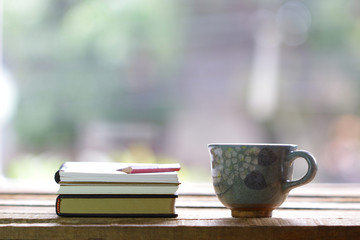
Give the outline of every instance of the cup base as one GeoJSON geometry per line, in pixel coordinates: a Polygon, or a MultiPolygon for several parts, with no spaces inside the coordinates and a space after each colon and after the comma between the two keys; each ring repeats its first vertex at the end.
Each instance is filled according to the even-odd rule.
{"type": "Polygon", "coordinates": [[[232,217],[237,218],[259,218],[272,217],[272,213],[273,209],[255,209],[233,208],[232,210],[231,208],[231,213],[232,217]]]}

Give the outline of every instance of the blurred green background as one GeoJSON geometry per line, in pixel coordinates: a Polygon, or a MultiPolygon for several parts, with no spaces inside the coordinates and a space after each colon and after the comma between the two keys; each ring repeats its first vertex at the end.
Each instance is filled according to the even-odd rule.
{"type": "MultiPolygon", "coordinates": [[[[13,178],[29,178],[52,179],[53,173],[63,161],[179,162],[183,165],[181,176],[185,181],[210,181],[210,167],[206,144],[213,142],[270,142],[299,144],[299,148],[311,151],[318,159],[320,170],[316,182],[358,182],[360,147],[359,89],[360,65],[360,3],[356,1],[275,1],[210,1],[134,0],[130,1],[94,0],[75,1],[71,0],[3,0],[2,19],[3,68],[10,73],[10,79],[16,86],[17,97],[12,117],[2,126],[2,159],[4,175],[13,178]]],[[[301,176],[306,166],[300,162],[296,176],[301,176]]]]}

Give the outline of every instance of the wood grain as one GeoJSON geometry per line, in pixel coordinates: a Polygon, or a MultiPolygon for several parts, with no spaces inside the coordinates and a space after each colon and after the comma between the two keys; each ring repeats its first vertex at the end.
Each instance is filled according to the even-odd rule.
{"type": "Polygon", "coordinates": [[[56,196],[53,192],[44,192],[16,191],[12,187],[12,192],[0,190],[0,239],[144,239],[148,240],[155,239],[288,239],[357,239],[360,234],[360,198],[359,185],[309,185],[300,191],[296,191],[289,196],[287,200],[280,208],[275,210],[272,218],[246,218],[240,219],[232,218],[228,209],[224,208],[211,191],[196,193],[194,189],[187,192],[182,191],[177,201],[177,212],[180,216],[174,219],[170,218],[74,218],[58,217],[55,213],[54,205],[56,196]]]}

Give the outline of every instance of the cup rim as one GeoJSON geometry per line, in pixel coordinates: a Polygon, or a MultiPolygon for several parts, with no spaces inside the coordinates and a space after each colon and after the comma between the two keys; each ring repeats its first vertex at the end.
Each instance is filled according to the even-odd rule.
{"type": "Polygon", "coordinates": [[[272,143],[211,143],[206,146],[211,147],[237,147],[241,146],[256,147],[290,147],[295,148],[299,147],[295,144],[290,144],[272,143]]]}

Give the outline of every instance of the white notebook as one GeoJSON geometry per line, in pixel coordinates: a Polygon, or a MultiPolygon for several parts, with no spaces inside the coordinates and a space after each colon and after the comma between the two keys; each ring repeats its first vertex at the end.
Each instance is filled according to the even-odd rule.
{"type": "Polygon", "coordinates": [[[83,182],[81,183],[102,182],[129,183],[170,183],[177,184],[179,183],[177,171],[169,172],[147,173],[128,174],[117,170],[120,169],[125,168],[131,165],[139,166],[141,165],[152,166],[156,166],[160,164],[144,164],[105,162],[65,162],[60,168],[55,175],[56,182],[60,183],[76,183],[83,182]]]}

